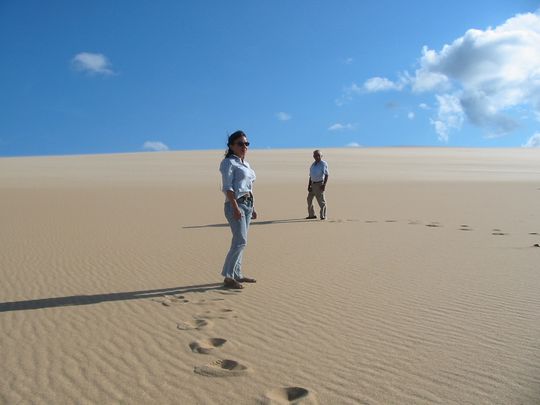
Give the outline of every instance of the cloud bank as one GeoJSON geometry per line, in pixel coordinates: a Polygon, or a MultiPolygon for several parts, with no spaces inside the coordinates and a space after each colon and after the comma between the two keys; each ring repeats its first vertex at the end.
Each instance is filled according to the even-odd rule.
{"type": "Polygon", "coordinates": [[[532,148],[540,148],[540,132],[535,133],[532,137],[530,137],[526,143],[522,145],[523,147],[532,148]]]}
{"type": "Polygon", "coordinates": [[[406,72],[395,81],[379,77],[370,78],[364,82],[363,88],[369,92],[394,90],[398,91],[408,88],[414,93],[431,92],[435,94],[437,112],[431,121],[441,141],[447,141],[452,130],[459,130],[464,120],[484,129],[489,137],[504,136],[517,128],[520,124],[509,114],[516,106],[531,110],[538,116],[540,112],[540,10],[535,13],[519,14],[509,19],[495,28],[490,27],[485,30],[471,29],[450,44],[445,45],[438,51],[424,47],[419,62],[419,66],[413,74],[406,72]]]}

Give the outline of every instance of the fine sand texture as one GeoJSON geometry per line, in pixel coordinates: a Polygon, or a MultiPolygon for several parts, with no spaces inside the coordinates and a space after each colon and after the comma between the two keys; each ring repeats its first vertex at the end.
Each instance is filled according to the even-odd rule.
{"type": "Polygon", "coordinates": [[[218,168],[223,151],[202,151],[0,159],[0,404],[87,404],[527,404],[540,404],[540,246],[540,178],[540,149],[359,148],[322,150],[330,168],[327,221],[306,220],[307,171],[312,161],[311,150],[251,150],[247,158],[257,174],[255,204],[260,217],[252,223],[243,265],[245,274],[258,280],[241,291],[224,290],[220,271],[232,237],[225,220],[218,168]]]}

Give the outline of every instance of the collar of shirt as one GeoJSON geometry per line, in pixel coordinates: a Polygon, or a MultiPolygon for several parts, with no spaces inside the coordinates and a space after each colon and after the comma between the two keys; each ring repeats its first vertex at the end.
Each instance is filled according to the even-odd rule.
{"type": "Polygon", "coordinates": [[[247,167],[249,167],[249,164],[244,159],[244,161],[238,156],[233,154],[230,158],[232,158],[234,159],[239,163],[247,167]]]}

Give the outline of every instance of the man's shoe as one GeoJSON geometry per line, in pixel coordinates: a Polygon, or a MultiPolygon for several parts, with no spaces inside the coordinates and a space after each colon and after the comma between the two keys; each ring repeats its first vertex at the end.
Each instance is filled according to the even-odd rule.
{"type": "Polygon", "coordinates": [[[304,219],[317,219],[317,217],[315,216],[309,216],[304,219]]]}
{"type": "Polygon", "coordinates": [[[324,217],[319,218],[322,220],[326,220],[326,218],[324,217]]]}

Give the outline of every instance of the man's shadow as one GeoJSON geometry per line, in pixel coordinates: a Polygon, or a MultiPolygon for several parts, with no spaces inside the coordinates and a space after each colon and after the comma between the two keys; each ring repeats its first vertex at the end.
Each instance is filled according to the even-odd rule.
{"type": "Polygon", "coordinates": [[[97,304],[103,302],[123,301],[141,299],[146,299],[171,294],[180,294],[192,292],[204,292],[212,290],[216,290],[225,289],[222,283],[205,284],[195,285],[148,290],[125,292],[90,295],[79,295],[63,297],[49,298],[22,301],[6,302],[0,303],[0,312],[4,312],[50,308],[66,306],[86,305],[97,304]]]}
{"type": "MultiPolygon", "coordinates": [[[[304,218],[297,219],[293,218],[294,219],[267,220],[269,221],[258,221],[254,220],[254,221],[250,223],[250,226],[264,225],[283,224],[297,223],[310,222],[315,222],[312,220],[308,220],[304,218]]],[[[187,226],[181,227],[184,229],[189,229],[210,228],[214,228],[229,227],[229,223],[222,223],[220,224],[211,224],[201,225],[187,226]]]]}

